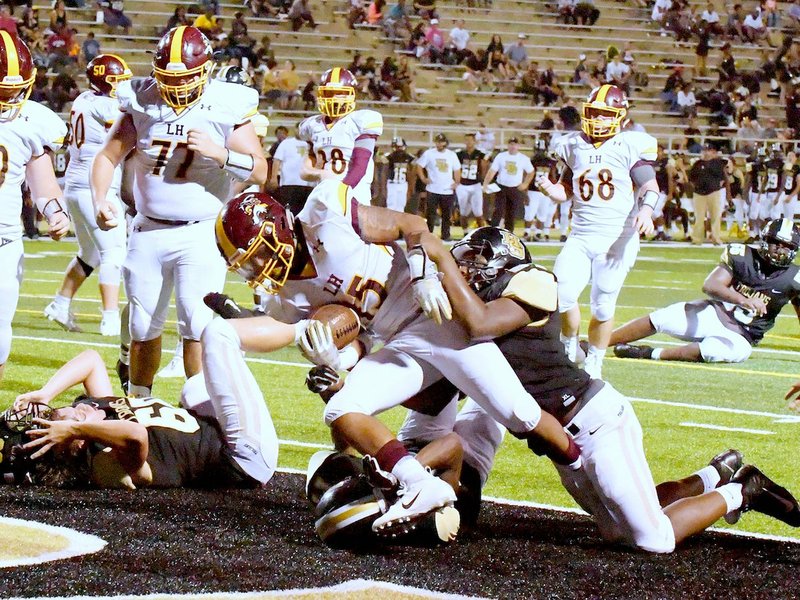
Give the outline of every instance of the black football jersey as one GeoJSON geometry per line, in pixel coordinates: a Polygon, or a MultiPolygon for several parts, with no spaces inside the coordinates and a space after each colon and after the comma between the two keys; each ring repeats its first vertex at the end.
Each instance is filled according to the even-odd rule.
{"type": "Polygon", "coordinates": [[[399,149],[386,155],[388,163],[388,177],[387,181],[390,183],[404,183],[408,181],[409,168],[411,169],[411,163],[415,158],[407,152],[399,149]]]}
{"type": "Polygon", "coordinates": [[[534,169],[534,176],[528,187],[529,190],[538,190],[536,183],[536,180],[540,174],[547,174],[552,183],[557,183],[558,179],[557,164],[556,160],[546,155],[538,153],[531,157],[531,162],[534,169]]]}
{"type": "Polygon", "coordinates": [[[771,158],[765,162],[765,181],[763,189],[765,193],[774,193],[780,191],[782,187],[784,160],[781,158],[771,158]]]}
{"type": "Polygon", "coordinates": [[[190,411],[176,407],[156,398],[108,398],[80,398],[76,403],[89,403],[105,412],[107,419],[135,421],[147,428],[149,447],[147,461],[152,473],[151,487],[169,488],[180,487],[215,488],[252,487],[257,483],[244,473],[232,458],[216,421],[202,417],[190,411]]]}
{"type": "Polygon", "coordinates": [[[731,273],[733,278],[732,288],[746,297],[758,297],[766,303],[767,311],[763,316],[753,315],[736,306],[721,302],[725,309],[736,321],[752,344],[756,345],[773,326],[778,315],[788,302],[796,302],[800,292],[800,267],[793,265],[786,267],[775,267],[762,258],[753,247],[740,244],[729,244],[723,252],[720,265],[731,273]]]}
{"type": "Polygon", "coordinates": [[[656,181],[661,192],[667,193],[669,186],[668,164],[669,158],[665,156],[654,161],[654,167],[656,175],[656,181]]]}
{"type": "Polygon", "coordinates": [[[756,160],[748,161],[746,166],[747,172],[750,177],[750,191],[758,194],[761,190],[762,181],[765,171],[765,164],[763,160],[759,159],[754,159],[756,160]]]}
{"type": "Polygon", "coordinates": [[[783,189],[785,194],[790,194],[794,189],[798,175],[800,172],[800,165],[794,164],[789,171],[784,171],[784,184],[783,189]]]}
{"type": "Polygon", "coordinates": [[[480,175],[480,164],[486,155],[480,150],[476,148],[469,152],[465,149],[457,151],[456,154],[461,164],[461,176],[460,183],[463,185],[473,185],[481,182],[480,175]]]}

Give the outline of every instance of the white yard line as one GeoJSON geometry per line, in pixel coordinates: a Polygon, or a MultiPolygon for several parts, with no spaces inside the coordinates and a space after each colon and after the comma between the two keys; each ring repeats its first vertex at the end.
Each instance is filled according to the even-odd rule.
{"type": "Polygon", "coordinates": [[[777,432],[766,430],[742,428],[728,427],[716,425],[691,422],[682,422],[678,425],[685,427],[704,429],[733,432],[747,433],[757,435],[773,435],[777,432]]]}

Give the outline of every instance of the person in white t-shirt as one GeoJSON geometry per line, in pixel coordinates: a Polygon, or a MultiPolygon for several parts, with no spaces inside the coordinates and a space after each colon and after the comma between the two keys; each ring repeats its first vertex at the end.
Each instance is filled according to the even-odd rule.
{"type": "Polygon", "coordinates": [[[743,38],[746,43],[758,43],[759,40],[766,36],[767,30],[764,24],[759,8],[756,6],[745,18],[742,24],[742,30],[743,38]]]}
{"type": "Polygon", "coordinates": [[[450,239],[451,212],[455,196],[455,190],[460,181],[460,162],[455,153],[447,148],[448,140],[446,136],[440,133],[435,138],[435,148],[431,148],[425,151],[417,161],[417,175],[426,186],[427,198],[427,205],[426,216],[428,229],[432,232],[435,222],[437,206],[441,208],[441,237],[445,242],[450,239]]]}
{"type": "Polygon", "coordinates": [[[495,134],[482,122],[478,122],[478,129],[475,135],[476,139],[476,147],[484,153],[487,157],[491,156],[495,148],[495,134]]]}
{"type": "Polygon", "coordinates": [[[303,207],[314,186],[314,182],[308,182],[300,177],[304,162],[308,152],[308,143],[300,138],[297,127],[293,136],[285,139],[278,145],[273,156],[272,179],[271,185],[278,190],[277,199],[294,214],[298,214],[303,207]]]}
{"type": "Polygon", "coordinates": [[[716,10],[713,2],[709,1],[706,10],[701,15],[701,20],[702,24],[708,32],[717,35],[722,35],[724,32],[721,24],[719,15],[716,10]]]}
{"type": "Polygon", "coordinates": [[[448,43],[452,46],[460,63],[464,58],[467,52],[465,52],[471,36],[470,32],[464,28],[465,23],[463,19],[457,19],[455,22],[455,27],[452,28],[449,33],[448,43]]]}
{"type": "Polygon", "coordinates": [[[513,233],[515,216],[520,212],[526,198],[526,192],[535,172],[530,159],[525,155],[519,152],[519,141],[517,137],[510,137],[508,144],[508,150],[497,154],[484,178],[484,192],[488,192],[488,187],[494,177],[497,176],[497,184],[500,189],[496,194],[494,211],[491,220],[491,226],[498,226],[502,217],[504,221],[504,228],[513,233]]]}
{"type": "Polygon", "coordinates": [[[610,63],[609,62],[606,68],[606,79],[607,83],[617,86],[628,94],[629,92],[629,86],[628,81],[631,71],[629,66],[621,61],[621,54],[616,54],[610,63]]]}

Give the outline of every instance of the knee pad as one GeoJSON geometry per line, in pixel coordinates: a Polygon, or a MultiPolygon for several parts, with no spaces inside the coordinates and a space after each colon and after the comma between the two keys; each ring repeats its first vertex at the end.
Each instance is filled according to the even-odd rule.
{"type": "Polygon", "coordinates": [[[99,283],[103,285],[119,285],[121,278],[121,269],[125,256],[125,252],[123,248],[114,248],[100,253],[99,283]]]}
{"type": "Polygon", "coordinates": [[[336,394],[330,399],[325,407],[324,414],[324,420],[327,426],[331,426],[337,419],[346,414],[353,413],[368,415],[372,414],[370,410],[343,394],[342,390],[336,394]]]}
{"type": "Polygon", "coordinates": [[[166,315],[150,315],[136,299],[129,299],[129,329],[132,341],[142,342],[151,340],[160,336],[163,331],[166,315]]]}
{"type": "Polygon", "coordinates": [[[76,258],[77,263],[79,264],[87,278],[92,274],[94,270],[97,265],[91,265],[87,260],[93,260],[87,256],[85,261],[79,254],[76,258]]]}
{"type": "Polygon", "coordinates": [[[0,325],[0,365],[4,365],[8,360],[10,353],[12,337],[12,328],[10,322],[2,322],[0,325]]]}
{"type": "Polygon", "coordinates": [[[591,311],[596,320],[603,322],[607,321],[613,318],[615,312],[616,302],[619,294],[619,290],[612,292],[606,292],[600,291],[593,297],[590,303],[591,307],[591,311]]]}
{"type": "Polygon", "coordinates": [[[237,349],[241,349],[241,342],[237,333],[231,324],[223,318],[216,318],[211,320],[202,332],[200,339],[204,346],[220,342],[234,345],[237,349]]]}
{"type": "Polygon", "coordinates": [[[531,395],[527,394],[515,402],[513,407],[512,414],[506,427],[511,434],[519,438],[525,438],[538,424],[541,418],[541,409],[531,395]]]}
{"type": "Polygon", "coordinates": [[[740,342],[736,340],[717,337],[706,337],[699,344],[701,356],[704,362],[712,363],[716,362],[737,363],[745,361],[751,354],[752,348],[748,342],[742,337],[740,342]]]}

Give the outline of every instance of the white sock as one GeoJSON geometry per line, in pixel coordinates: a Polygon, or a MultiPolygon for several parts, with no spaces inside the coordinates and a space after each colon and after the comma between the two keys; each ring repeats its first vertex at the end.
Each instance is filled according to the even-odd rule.
{"type": "Polygon", "coordinates": [[[119,318],[119,311],[115,309],[113,310],[102,310],[102,318],[105,319],[110,319],[119,318]]]}
{"type": "Polygon", "coordinates": [[[594,346],[590,344],[588,348],[587,355],[587,362],[591,356],[598,362],[602,362],[603,359],[606,353],[606,348],[601,349],[594,346]]]}
{"type": "Polygon", "coordinates": [[[660,348],[654,348],[651,355],[651,359],[654,360],[660,360],[660,359],[663,349],[663,348],[658,347],[660,348]]]}
{"type": "Polygon", "coordinates": [[[58,308],[63,309],[69,309],[71,302],[71,298],[64,296],[60,294],[56,294],[53,301],[54,305],[58,308]]]}
{"type": "Polygon", "coordinates": [[[722,496],[726,503],[728,513],[734,510],[741,508],[743,502],[742,489],[742,485],[738,483],[728,483],[714,490],[722,496]]]}
{"type": "Polygon", "coordinates": [[[183,358],[183,353],[184,349],[183,344],[183,338],[179,338],[175,351],[175,356],[178,357],[183,358]]]}
{"type": "Polygon", "coordinates": [[[713,466],[709,465],[697,471],[693,474],[701,478],[704,486],[704,493],[715,490],[720,481],[720,476],[718,471],[713,466]]]}
{"type": "Polygon", "coordinates": [[[567,354],[569,359],[573,362],[575,362],[577,353],[578,343],[578,336],[566,336],[562,333],[560,336],[560,340],[564,345],[567,354]]]}
{"type": "Polygon", "coordinates": [[[391,472],[400,481],[408,485],[426,478],[430,475],[421,464],[413,456],[409,455],[402,458],[396,463],[391,472]]]}
{"type": "Polygon", "coordinates": [[[144,398],[151,397],[151,387],[149,386],[137,385],[130,383],[128,389],[128,396],[138,398],[144,398]]]}

